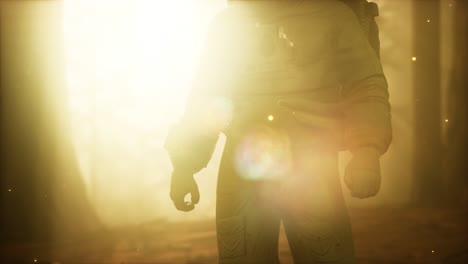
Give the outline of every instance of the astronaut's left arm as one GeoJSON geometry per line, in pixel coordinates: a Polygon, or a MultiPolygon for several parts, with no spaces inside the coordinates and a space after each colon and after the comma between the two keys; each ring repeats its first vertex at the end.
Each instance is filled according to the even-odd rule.
{"type": "Polygon", "coordinates": [[[345,183],[351,192],[352,196],[358,198],[368,198],[374,196],[379,192],[381,183],[380,156],[386,152],[392,139],[391,117],[387,82],[377,55],[370,45],[359,23],[352,10],[343,5],[337,20],[337,31],[335,45],[335,65],[342,88],[341,92],[343,107],[344,125],[343,138],[344,147],[353,154],[345,170],[344,177],[345,183]]]}

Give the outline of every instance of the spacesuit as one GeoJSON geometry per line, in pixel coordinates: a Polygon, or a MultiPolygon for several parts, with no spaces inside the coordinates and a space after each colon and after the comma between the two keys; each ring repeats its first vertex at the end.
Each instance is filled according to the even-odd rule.
{"type": "Polygon", "coordinates": [[[165,145],[174,167],[170,195],[177,209],[188,212],[193,209],[200,199],[197,185],[193,176],[208,164],[220,134],[225,133],[226,142],[218,176],[216,214],[219,263],[278,263],[278,239],[281,221],[284,227],[295,263],[355,263],[350,223],[342,193],[338,170],[338,151],[348,150],[354,155],[345,170],[345,183],[355,198],[366,198],[376,195],[380,186],[379,157],[385,153],[391,141],[391,119],[386,80],[378,56],[369,44],[353,11],[340,1],[328,0],[310,1],[236,1],[215,18],[209,30],[201,61],[183,117],[170,131],[165,145]],[[191,194],[191,201],[184,201],[186,194],[191,194]]]}

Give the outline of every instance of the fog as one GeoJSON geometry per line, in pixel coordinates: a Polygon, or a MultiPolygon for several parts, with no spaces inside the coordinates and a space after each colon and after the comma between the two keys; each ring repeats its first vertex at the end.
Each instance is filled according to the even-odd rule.
{"type": "MultiPolygon", "coordinates": [[[[67,0],[64,6],[64,22],[68,89],[74,141],[82,173],[87,186],[88,194],[100,218],[107,224],[138,223],[160,218],[178,220],[214,217],[216,176],[224,141],[220,139],[214,156],[208,167],[197,175],[202,196],[200,204],[195,211],[188,214],[178,212],[173,207],[168,195],[171,166],[163,145],[169,127],[177,121],[184,109],[184,104],[198,62],[198,58],[209,22],[227,3],[219,0],[158,2],[150,1],[122,1],[109,4],[105,1],[93,2],[67,0]],[[84,22],[82,18],[85,13],[89,15],[84,22]],[[123,207],[127,213],[122,214],[123,207]]],[[[389,151],[383,158],[383,183],[381,191],[377,197],[364,201],[347,198],[351,206],[401,205],[408,201],[411,187],[412,121],[412,51],[411,3],[407,1],[383,1],[379,2],[381,12],[378,21],[381,32],[382,60],[389,84],[393,113],[394,141],[389,151]]],[[[341,171],[349,158],[349,153],[341,153],[341,171]]]]}
{"type": "MultiPolygon", "coordinates": [[[[67,0],[62,3],[4,3],[8,8],[8,16],[3,17],[5,28],[22,19],[33,25],[30,45],[45,43],[44,48],[55,49],[47,37],[52,38],[52,33],[40,29],[59,23],[64,39],[65,57],[66,95],[67,100],[64,104],[67,111],[59,113],[69,127],[81,174],[86,186],[87,194],[100,218],[109,225],[144,222],[153,219],[198,219],[214,216],[214,199],[217,170],[225,138],[220,139],[213,159],[207,168],[197,175],[202,194],[202,201],[195,211],[188,214],[178,212],[173,208],[168,195],[169,181],[172,168],[163,145],[169,127],[179,119],[184,110],[186,97],[199,61],[199,56],[209,22],[227,3],[221,0],[187,1],[99,1],[67,0]],[[49,15],[58,9],[63,10],[62,16],[58,19],[49,15]],[[121,213],[124,207],[126,214],[121,213]]],[[[377,19],[380,29],[382,61],[389,85],[393,119],[394,139],[389,151],[383,158],[383,181],[381,191],[377,197],[363,201],[347,198],[351,206],[401,205],[409,201],[412,185],[413,125],[413,66],[418,63],[416,54],[412,54],[413,46],[412,4],[408,1],[391,1],[379,0],[380,15],[377,19]]],[[[444,116],[447,111],[446,98],[451,68],[451,57],[453,8],[444,2],[441,6],[441,51],[442,119],[449,123],[444,116]]],[[[57,98],[64,94],[60,87],[49,86],[48,97],[57,98]]],[[[349,158],[349,153],[341,153],[341,170],[349,158]]],[[[428,17],[427,25],[437,27],[432,23],[428,17]]],[[[42,53],[55,53],[51,50],[42,53]]]]}

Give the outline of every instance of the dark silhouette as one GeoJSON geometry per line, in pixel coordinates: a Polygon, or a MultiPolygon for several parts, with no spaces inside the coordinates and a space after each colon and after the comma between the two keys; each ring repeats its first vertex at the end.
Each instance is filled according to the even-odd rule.
{"type": "Polygon", "coordinates": [[[351,8],[339,1],[233,1],[229,7],[215,18],[208,35],[198,74],[189,98],[186,112],[182,119],[169,133],[166,144],[174,169],[172,176],[170,196],[178,210],[187,211],[193,210],[200,198],[194,175],[206,166],[210,159],[220,133],[225,133],[227,140],[219,172],[217,192],[217,234],[220,263],[278,263],[278,238],[281,220],[284,226],[295,263],[329,262],[334,263],[355,263],[349,219],[341,191],[337,157],[339,150],[350,150],[353,156],[345,171],[345,182],[354,197],[367,198],[377,195],[380,185],[380,156],[385,153],[391,141],[390,108],[386,81],[378,56],[378,42],[369,42],[366,34],[377,34],[375,24],[366,31],[351,8]],[[191,201],[184,201],[186,194],[191,194],[191,201]]]}

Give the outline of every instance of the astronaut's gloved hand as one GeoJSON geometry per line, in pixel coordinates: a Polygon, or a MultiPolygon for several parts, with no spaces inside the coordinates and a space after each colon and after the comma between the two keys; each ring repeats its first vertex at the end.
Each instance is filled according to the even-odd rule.
{"type": "Polygon", "coordinates": [[[379,191],[381,183],[380,160],[380,154],[377,149],[370,147],[367,147],[361,148],[353,152],[353,156],[346,168],[344,176],[345,183],[351,192],[351,196],[362,199],[375,196],[379,191]]]}
{"type": "Polygon", "coordinates": [[[185,170],[178,169],[180,170],[174,169],[171,179],[170,196],[175,206],[178,210],[187,212],[192,210],[195,208],[195,204],[198,204],[200,197],[198,186],[194,178],[193,173],[188,172],[185,170]],[[189,193],[191,196],[189,201],[185,201],[185,196],[189,193]]]}

